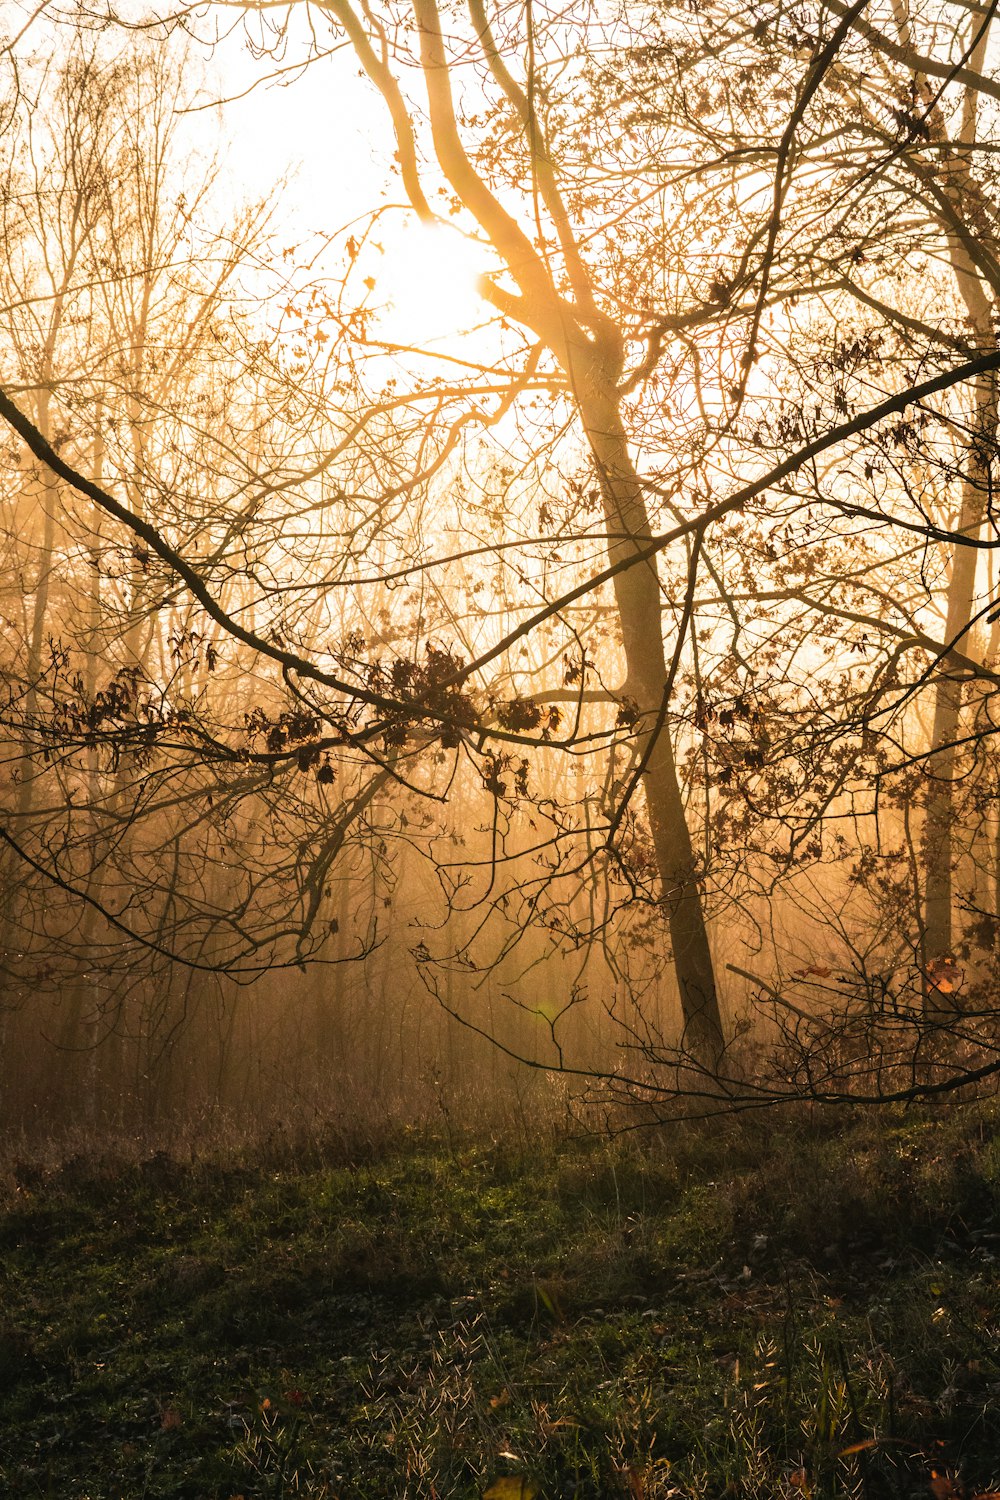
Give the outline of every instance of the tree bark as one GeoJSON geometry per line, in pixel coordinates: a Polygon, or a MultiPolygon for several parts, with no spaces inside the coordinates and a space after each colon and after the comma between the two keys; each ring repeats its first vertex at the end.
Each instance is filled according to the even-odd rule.
{"type": "MultiPolygon", "coordinates": [[[[924,839],[925,882],[924,911],[925,941],[928,965],[953,954],[955,781],[958,756],[957,746],[964,696],[963,679],[946,670],[936,687],[931,744],[934,753],[928,762],[929,789],[927,794],[924,839]]],[[[982,527],[990,481],[990,448],[995,442],[997,426],[997,394],[992,378],[976,383],[972,444],[962,488],[961,505],[957,531],[962,535],[977,539],[982,527]]],[[[970,627],[974,611],[978,550],[957,545],[954,549],[946,602],[945,642],[958,643],[970,627]]],[[[947,996],[936,989],[931,975],[928,990],[936,1004],[947,996]]]]}
{"type": "MultiPolygon", "coordinates": [[[[621,331],[601,308],[559,190],[557,169],[532,105],[531,83],[523,90],[501,61],[481,4],[470,6],[483,59],[514,109],[528,143],[539,196],[553,226],[571,295],[565,296],[555,286],[546,258],[497,197],[467,155],[458,130],[451,90],[451,75],[436,0],[412,0],[435,158],[455,194],[488,237],[519,291],[515,296],[492,281],[483,281],[482,293],[505,316],[532,330],[563,370],[601,480],[611,563],[635,554],[652,535],[642,484],[631,456],[617,388],[625,353],[621,331]]],[[[704,1064],[714,1066],[724,1046],[723,1028],[694,855],[663,700],[668,683],[656,562],[645,561],[615,576],[615,589],[626,667],[624,694],[638,709],[636,735],[663,908],[669,927],[680,998],[685,1045],[704,1064]]],[[[366,72],[385,98],[395,131],[403,183],[414,210],[424,218],[431,216],[420,180],[413,128],[388,65],[384,38],[379,56],[348,0],[324,0],[347,33],[366,72]]]]}
{"type": "MultiPolygon", "coordinates": [[[[695,855],[680,786],[670,732],[661,714],[668,673],[664,647],[659,581],[654,562],[644,562],[615,576],[615,591],[627,671],[622,695],[638,707],[637,752],[644,765],[643,783],[664,913],[668,921],[686,1045],[701,1061],[716,1065],[724,1047],[724,1034],[695,855]]],[[[581,419],[601,475],[611,564],[650,541],[651,531],[640,478],[634,469],[616,398],[609,392],[603,399],[578,398],[581,419]]]]}
{"type": "MultiPolygon", "coordinates": [[[[942,988],[938,981],[938,963],[954,955],[955,780],[959,762],[957,746],[965,694],[963,679],[947,661],[935,692],[923,842],[925,876],[923,938],[926,957],[925,1004],[929,1012],[952,1011],[958,1003],[957,990],[942,988]]],[[[951,146],[939,104],[919,71],[913,76],[926,95],[928,128],[941,153],[926,170],[933,177],[940,214],[956,283],[978,350],[996,349],[994,325],[995,289],[990,287],[974,248],[978,238],[990,231],[989,206],[972,171],[969,151],[977,136],[978,88],[967,83],[961,118],[960,146],[951,146]],[[976,234],[969,234],[969,223],[975,223],[976,234]]],[[[956,533],[973,541],[979,538],[988,504],[998,425],[998,394],[995,374],[986,374],[973,383],[973,400],[956,533]]],[[[975,547],[954,545],[946,596],[945,644],[965,648],[974,615],[979,554],[975,547]]],[[[990,28],[989,18],[971,17],[974,41],[969,54],[970,66],[979,74],[985,62],[990,28]]],[[[895,9],[902,42],[911,47],[908,23],[900,5],[895,9]]]]}

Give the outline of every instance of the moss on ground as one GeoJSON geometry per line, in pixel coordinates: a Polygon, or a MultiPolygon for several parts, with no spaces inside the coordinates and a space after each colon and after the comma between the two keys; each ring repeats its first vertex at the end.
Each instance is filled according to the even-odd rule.
{"type": "Polygon", "coordinates": [[[57,1172],[20,1171],[0,1211],[0,1396],[0,1494],[101,1500],[229,1500],[233,1497],[480,1497],[499,1476],[526,1477],[542,1497],[872,1497],[955,1499],[991,1492],[1000,1480],[1000,1151],[996,1110],[980,1106],[940,1114],[824,1115],[682,1127],[625,1144],[539,1144],[527,1155],[497,1145],[450,1152],[425,1142],[363,1164],[281,1160],[119,1163],[79,1158],[57,1172]]]}

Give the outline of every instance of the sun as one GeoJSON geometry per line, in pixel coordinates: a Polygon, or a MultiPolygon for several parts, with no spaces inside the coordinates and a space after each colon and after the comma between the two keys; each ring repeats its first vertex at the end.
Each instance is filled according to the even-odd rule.
{"type": "Polygon", "coordinates": [[[378,283],[379,300],[382,305],[378,320],[379,332],[386,341],[434,353],[477,331],[491,318],[489,309],[476,290],[485,269],[485,256],[481,245],[445,223],[426,224],[410,221],[398,234],[386,239],[378,283]]]}

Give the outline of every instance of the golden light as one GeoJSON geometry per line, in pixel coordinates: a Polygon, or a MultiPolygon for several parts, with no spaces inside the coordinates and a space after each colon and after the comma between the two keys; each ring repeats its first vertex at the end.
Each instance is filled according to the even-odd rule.
{"type": "Polygon", "coordinates": [[[414,348],[433,350],[480,327],[489,317],[489,310],[477,293],[477,283],[485,268],[483,252],[476,243],[447,225],[412,222],[384,241],[384,257],[377,280],[378,301],[383,305],[378,322],[379,334],[388,341],[414,348]]]}

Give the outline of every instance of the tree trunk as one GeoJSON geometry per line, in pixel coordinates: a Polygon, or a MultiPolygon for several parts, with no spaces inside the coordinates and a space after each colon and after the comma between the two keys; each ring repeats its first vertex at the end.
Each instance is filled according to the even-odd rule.
{"type": "MultiPolygon", "coordinates": [[[[643,782],[663,907],[668,922],[681,1006],[685,1045],[703,1062],[716,1065],[724,1045],[724,1035],[695,857],[668,727],[661,716],[668,673],[664,648],[659,579],[654,561],[639,564],[614,578],[627,672],[622,694],[638,707],[637,752],[645,763],[643,782]]],[[[601,475],[611,564],[617,563],[650,541],[651,531],[640,479],[632,462],[616,399],[610,391],[602,398],[577,397],[581,418],[601,475]]]]}
{"type": "MultiPolygon", "coordinates": [[[[953,833],[955,819],[954,796],[958,736],[964,696],[962,679],[946,673],[936,687],[931,745],[934,753],[927,765],[930,784],[927,796],[924,841],[926,878],[924,908],[925,943],[929,966],[953,953],[953,871],[956,854],[953,833]]],[[[962,489],[961,509],[957,530],[963,536],[978,538],[985,512],[990,476],[990,453],[997,431],[997,393],[991,379],[977,385],[972,445],[962,489]]],[[[945,642],[956,643],[970,627],[974,608],[978,550],[956,544],[948,586],[945,631],[945,642]]],[[[945,997],[934,988],[932,975],[928,993],[937,1000],[945,997]]]]}
{"type": "MultiPolygon", "coordinates": [[[[937,963],[953,955],[955,780],[964,692],[962,680],[948,673],[938,681],[935,697],[924,833],[924,941],[926,952],[925,1003],[929,1011],[954,1010],[958,993],[937,984],[937,963]]],[[[979,229],[989,228],[989,205],[971,169],[969,150],[977,138],[978,95],[968,87],[963,104],[959,147],[950,146],[945,122],[932,95],[928,115],[931,134],[943,151],[930,168],[943,192],[942,221],[957,289],[966,309],[968,321],[980,350],[995,348],[994,299],[969,248],[966,222],[980,220],[979,229]]],[[[975,383],[957,532],[970,540],[978,540],[987,508],[998,427],[998,395],[995,377],[990,373],[975,383]]],[[[973,620],[979,553],[975,547],[954,545],[946,602],[945,644],[962,645],[973,620]]],[[[978,73],[985,61],[990,26],[974,15],[971,22],[976,39],[969,62],[978,73]]],[[[900,13],[901,38],[910,40],[906,24],[900,13]]]]}
{"type": "MultiPolygon", "coordinates": [[[[481,291],[501,314],[532,330],[563,370],[601,479],[612,563],[633,555],[652,536],[643,490],[630,454],[617,387],[624,360],[623,334],[600,305],[559,188],[558,173],[532,102],[533,78],[524,90],[500,59],[483,6],[473,10],[483,60],[513,108],[529,147],[538,197],[550,217],[571,295],[558,292],[547,261],[532,236],[501,202],[466,153],[455,117],[449,60],[442,35],[437,0],[412,0],[435,158],[459,200],[485,232],[520,292],[515,297],[492,277],[483,279],[481,291]]],[[[685,1045],[703,1063],[714,1067],[723,1047],[723,1030],[693,851],[665,714],[666,667],[656,563],[645,562],[615,576],[615,590],[622,631],[626,669],[625,693],[638,707],[637,737],[662,901],[669,926],[681,1003],[685,1045]]],[[[420,180],[419,155],[407,109],[383,51],[377,54],[348,0],[325,0],[347,32],[365,70],[384,97],[393,121],[404,188],[420,217],[433,217],[420,180]]]]}

